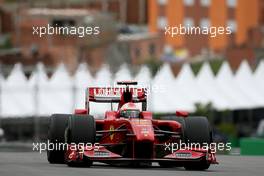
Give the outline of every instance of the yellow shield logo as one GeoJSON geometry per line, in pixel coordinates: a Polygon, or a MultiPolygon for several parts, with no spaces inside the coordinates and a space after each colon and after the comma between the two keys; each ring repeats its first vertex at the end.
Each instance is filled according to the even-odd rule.
{"type": "Polygon", "coordinates": [[[110,133],[109,137],[110,135],[110,140],[113,140],[114,135],[114,131],[113,133],[114,129],[115,131],[114,126],[111,125],[109,131],[110,129],[110,133]]]}

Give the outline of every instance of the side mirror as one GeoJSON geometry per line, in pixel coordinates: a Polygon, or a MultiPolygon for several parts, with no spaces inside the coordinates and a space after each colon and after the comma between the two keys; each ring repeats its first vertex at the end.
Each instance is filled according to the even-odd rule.
{"type": "Polygon", "coordinates": [[[190,114],[186,111],[176,111],[176,116],[183,117],[188,117],[189,115],[190,114]]]}
{"type": "Polygon", "coordinates": [[[88,111],[85,109],[75,109],[74,115],[75,114],[80,114],[78,115],[84,114],[82,115],[88,114],[88,111]]]}

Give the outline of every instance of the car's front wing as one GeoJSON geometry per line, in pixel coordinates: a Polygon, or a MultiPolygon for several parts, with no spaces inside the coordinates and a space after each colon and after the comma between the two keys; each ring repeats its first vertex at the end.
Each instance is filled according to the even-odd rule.
{"type": "Polygon", "coordinates": [[[103,146],[98,146],[100,147],[94,147],[87,149],[88,148],[78,149],[74,150],[68,149],[65,154],[65,161],[68,162],[76,162],[76,163],[80,162],[80,163],[85,161],[85,160],[102,162],[113,161],[149,161],[153,162],[166,161],[175,161],[173,162],[179,161],[177,162],[199,161],[203,159],[205,159],[208,163],[213,164],[219,164],[216,160],[215,153],[213,153],[208,150],[200,149],[201,150],[186,149],[182,150],[178,150],[167,155],[162,158],[154,158],[156,157],[150,158],[125,158],[122,156],[112,152],[108,150],[103,146]]]}

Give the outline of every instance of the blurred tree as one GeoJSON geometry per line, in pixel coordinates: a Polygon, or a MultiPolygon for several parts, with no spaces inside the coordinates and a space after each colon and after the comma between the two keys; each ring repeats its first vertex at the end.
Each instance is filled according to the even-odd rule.
{"type": "Polygon", "coordinates": [[[218,75],[217,74],[221,67],[224,61],[223,59],[215,58],[217,59],[213,59],[209,61],[209,63],[214,74],[214,75],[218,75]]]}
{"type": "Polygon", "coordinates": [[[223,122],[217,126],[217,129],[223,133],[229,136],[230,137],[235,137],[237,136],[237,132],[236,127],[234,124],[225,122],[223,122]]]}
{"type": "Polygon", "coordinates": [[[156,75],[157,71],[158,71],[162,64],[162,61],[161,60],[154,57],[153,57],[146,59],[146,60],[144,64],[146,64],[149,68],[151,72],[152,76],[156,75]]]}
{"type": "Polygon", "coordinates": [[[190,64],[191,67],[194,74],[195,75],[197,75],[199,72],[203,64],[203,62],[194,62],[190,64]]]}
{"type": "Polygon", "coordinates": [[[199,103],[197,103],[195,104],[196,110],[194,114],[194,115],[199,116],[203,116],[208,118],[209,122],[212,122],[213,121],[214,113],[213,115],[214,109],[214,108],[212,104],[212,103],[205,104],[199,103]]]}
{"type": "Polygon", "coordinates": [[[1,35],[0,38],[0,49],[8,49],[12,48],[12,45],[10,35],[1,35]]]}
{"type": "MultiPolygon", "coordinates": [[[[213,73],[216,75],[220,69],[222,64],[224,61],[224,59],[222,58],[213,58],[209,60],[209,64],[211,68],[213,73]]],[[[199,72],[202,66],[205,62],[208,62],[206,61],[198,61],[200,62],[195,62],[191,63],[191,67],[194,74],[197,75],[199,72]]]]}

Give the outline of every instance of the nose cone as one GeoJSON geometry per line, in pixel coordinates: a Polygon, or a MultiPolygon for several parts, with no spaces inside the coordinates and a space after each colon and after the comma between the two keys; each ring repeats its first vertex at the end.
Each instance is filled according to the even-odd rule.
{"type": "Polygon", "coordinates": [[[153,129],[152,122],[151,120],[141,119],[134,119],[130,121],[132,122],[131,123],[132,129],[135,135],[135,140],[138,142],[154,142],[154,133],[153,129]]]}

